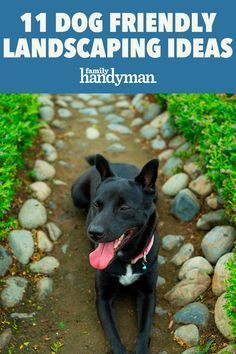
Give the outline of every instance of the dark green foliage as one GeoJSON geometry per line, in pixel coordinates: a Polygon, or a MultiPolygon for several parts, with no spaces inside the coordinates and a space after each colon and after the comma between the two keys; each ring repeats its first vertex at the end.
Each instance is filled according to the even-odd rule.
{"type": "Polygon", "coordinates": [[[39,125],[38,120],[38,110],[37,95],[22,94],[0,94],[0,240],[4,236],[9,228],[13,226],[15,220],[11,219],[9,220],[8,214],[15,191],[19,184],[19,180],[17,180],[17,172],[24,166],[22,152],[31,146],[33,138],[36,136],[39,125]]]}

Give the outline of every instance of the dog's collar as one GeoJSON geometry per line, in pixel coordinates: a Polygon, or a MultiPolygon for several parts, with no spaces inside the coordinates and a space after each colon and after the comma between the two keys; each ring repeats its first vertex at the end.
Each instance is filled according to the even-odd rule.
{"type": "Polygon", "coordinates": [[[143,268],[145,271],[146,267],[146,258],[152,247],[154,242],[154,235],[153,235],[150,240],[149,242],[143,251],[137,256],[131,260],[131,264],[135,264],[138,260],[143,259],[143,268]]]}

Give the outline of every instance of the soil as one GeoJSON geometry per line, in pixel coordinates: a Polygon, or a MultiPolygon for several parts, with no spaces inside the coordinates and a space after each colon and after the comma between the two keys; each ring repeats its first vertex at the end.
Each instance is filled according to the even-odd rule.
{"type": "MultiPolygon", "coordinates": [[[[74,209],[70,194],[70,188],[74,180],[89,167],[83,156],[102,152],[110,161],[133,163],[140,167],[155,155],[144,142],[140,143],[134,141],[141,136],[135,131],[132,137],[119,134],[121,141],[127,148],[127,152],[118,154],[106,153],[106,149],[110,142],[106,141],[105,134],[108,130],[104,116],[99,116],[100,123],[97,127],[101,134],[100,138],[92,141],[86,138],[85,129],[91,125],[80,121],[81,116],[76,110],[72,110],[73,118],[67,120],[67,128],[65,132],[56,130],[57,138],[65,140],[65,148],[58,150],[59,158],[55,165],[57,172],[56,178],[66,182],[66,186],[56,186],[52,184],[53,192],[47,205],[49,220],[57,223],[63,229],[63,237],[59,240],[51,253],[59,259],[60,267],[57,273],[53,276],[54,284],[54,292],[44,304],[37,303],[34,286],[30,286],[25,297],[25,302],[8,312],[36,312],[36,316],[32,320],[20,321],[12,321],[7,313],[0,313],[3,328],[11,325],[14,334],[11,346],[3,353],[46,353],[57,352],[63,354],[99,354],[110,353],[110,349],[98,319],[95,306],[94,271],[89,264],[88,255],[91,250],[86,236],[84,212],[74,209]],[[69,246],[64,255],[60,247],[65,244],[69,246]],[[65,134],[70,131],[76,135],[71,139],[65,134]],[[67,162],[69,166],[61,166],[60,160],[67,162]]],[[[151,346],[151,353],[156,354],[160,351],[165,351],[169,354],[179,354],[185,349],[173,340],[173,333],[176,327],[172,320],[172,316],[178,309],[164,300],[163,295],[176,284],[178,271],[177,267],[168,262],[160,267],[159,274],[166,279],[166,285],[157,288],[157,304],[168,310],[168,314],[165,318],[154,315],[151,346]]],[[[176,220],[170,213],[170,199],[161,192],[161,187],[166,179],[160,174],[158,181],[159,197],[158,203],[159,223],[158,229],[161,237],[168,234],[180,234],[193,243],[196,251],[194,255],[199,255],[201,235],[195,228],[195,221],[187,223],[176,220]]],[[[134,345],[137,332],[135,304],[130,293],[125,289],[115,303],[118,325],[122,339],[130,354],[134,349],[134,345]]],[[[201,342],[205,343],[210,339],[214,338],[219,349],[223,344],[224,340],[215,327],[213,318],[214,299],[210,289],[198,299],[209,306],[211,313],[211,321],[205,330],[200,328],[201,342]]],[[[30,194],[24,186],[19,193],[21,200],[25,200],[30,194]]],[[[24,271],[30,276],[26,269],[15,268],[10,271],[19,274],[24,271]]],[[[175,253],[167,252],[161,249],[160,254],[169,258],[175,253]]],[[[37,280],[39,276],[31,276],[33,280],[37,280]]]]}

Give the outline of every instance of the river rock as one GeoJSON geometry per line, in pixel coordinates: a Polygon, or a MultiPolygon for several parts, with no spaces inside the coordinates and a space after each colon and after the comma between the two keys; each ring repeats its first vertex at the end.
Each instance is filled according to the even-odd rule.
{"type": "Polygon", "coordinates": [[[169,142],[169,147],[175,149],[179,147],[181,145],[186,142],[186,139],[182,136],[179,135],[175,137],[169,142]]]}
{"type": "Polygon", "coordinates": [[[78,94],[77,97],[82,100],[82,101],[87,102],[92,99],[92,95],[88,94],[78,94]]]}
{"type": "Polygon", "coordinates": [[[42,160],[36,160],[33,172],[36,179],[40,181],[44,181],[45,180],[54,178],[56,171],[54,167],[47,162],[42,160]]]}
{"type": "Polygon", "coordinates": [[[34,249],[34,243],[32,235],[32,233],[26,230],[15,230],[10,232],[9,239],[9,243],[15,256],[20,263],[23,264],[28,264],[31,256],[33,255],[34,249]]]}
{"type": "Polygon", "coordinates": [[[34,195],[38,200],[42,202],[46,200],[49,196],[51,193],[51,189],[46,183],[41,181],[38,181],[33,183],[29,186],[31,190],[32,190],[34,195]]]}
{"type": "Polygon", "coordinates": [[[53,222],[50,222],[46,224],[46,227],[48,231],[49,235],[51,239],[51,240],[55,242],[56,241],[61,237],[62,233],[61,229],[53,222]]]}
{"type": "Polygon", "coordinates": [[[171,260],[171,262],[178,266],[180,266],[192,256],[194,252],[194,247],[191,243],[187,243],[182,246],[179,251],[171,260]]]}
{"type": "Polygon", "coordinates": [[[42,149],[44,152],[46,156],[47,161],[52,162],[54,162],[58,157],[57,151],[56,150],[52,145],[48,143],[45,143],[41,145],[42,149]]]}
{"type": "Polygon", "coordinates": [[[159,129],[162,127],[169,118],[170,117],[170,113],[167,111],[160,114],[150,122],[150,125],[159,129]]]}
{"type": "Polygon", "coordinates": [[[115,143],[107,147],[107,149],[106,149],[108,152],[121,153],[126,151],[126,147],[124,145],[117,143],[115,143]]]}
{"type": "Polygon", "coordinates": [[[5,275],[8,269],[12,263],[12,258],[8,251],[2,246],[0,244],[0,277],[6,276],[5,275]]]}
{"type": "Polygon", "coordinates": [[[183,242],[185,238],[184,236],[180,235],[167,235],[162,238],[162,248],[169,251],[172,250],[177,247],[180,247],[183,242]]]}
{"type": "Polygon", "coordinates": [[[212,184],[207,178],[205,175],[201,175],[194,180],[190,182],[189,187],[190,189],[199,195],[203,197],[205,197],[211,193],[212,191],[212,184]]]}
{"type": "Polygon", "coordinates": [[[193,269],[198,269],[209,275],[213,273],[213,268],[211,264],[204,258],[200,256],[196,256],[186,261],[182,266],[179,272],[178,277],[181,281],[185,276],[185,274],[189,271],[193,269]]]}
{"type": "Polygon", "coordinates": [[[1,302],[3,306],[8,308],[13,307],[21,302],[23,298],[23,296],[26,290],[28,282],[26,279],[18,276],[14,277],[9,277],[6,281],[6,286],[1,293],[1,302]]]}
{"type": "Polygon", "coordinates": [[[160,306],[156,306],[155,308],[155,312],[158,316],[163,317],[167,315],[168,311],[160,306]]]}
{"type": "Polygon", "coordinates": [[[62,99],[57,99],[56,102],[57,106],[64,108],[67,108],[68,107],[68,103],[62,99]]]}
{"type": "Polygon", "coordinates": [[[215,226],[211,231],[206,234],[202,240],[201,244],[201,248],[203,253],[205,257],[210,263],[215,264],[221,256],[231,251],[233,247],[234,242],[236,238],[236,233],[235,229],[231,226],[215,226]]]}
{"type": "Polygon", "coordinates": [[[142,118],[138,117],[134,119],[133,119],[130,126],[133,127],[138,127],[144,124],[144,122],[142,118]]]}
{"type": "Polygon", "coordinates": [[[162,256],[163,255],[158,255],[158,265],[160,266],[166,264],[166,257],[162,256]]]}
{"type": "Polygon", "coordinates": [[[115,142],[116,141],[120,141],[120,138],[116,135],[112,133],[106,133],[106,136],[105,137],[107,141],[111,141],[115,142]]]}
{"type": "Polygon", "coordinates": [[[183,221],[191,221],[194,217],[200,210],[200,205],[198,200],[194,194],[188,189],[184,189],[179,192],[171,203],[171,213],[179,219],[183,221]]]}
{"type": "Polygon", "coordinates": [[[153,127],[150,125],[147,125],[143,126],[140,130],[140,134],[142,138],[147,139],[151,139],[155,137],[156,137],[156,136],[158,132],[157,128],[153,127]]]}
{"type": "Polygon", "coordinates": [[[180,190],[185,189],[188,184],[189,180],[189,178],[187,174],[183,173],[178,173],[169,178],[167,182],[163,185],[162,189],[163,193],[169,196],[175,196],[180,190]]]}
{"type": "Polygon", "coordinates": [[[100,94],[96,96],[100,98],[98,99],[101,99],[103,102],[110,103],[114,101],[114,95],[112,94],[108,94],[102,93],[104,94],[100,94]]]}
{"type": "Polygon", "coordinates": [[[46,234],[42,231],[38,231],[37,234],[38,247],[41,251],[45,252],[49,252],[52,251],[53,247],[53,243],[49,240],[46,234]]]}
{"type": "Polygon", "coordinates": [[[170,176],[174,174],[176,169],[181,169],[183,165],[183,162],[180,158],[176,157],[170,157],[166,162],[162,169],[164,175],[166,176],[170,176]]]}
{"type": "Polygon", "coordinates": [[[166,144],[165,140],[164,140],[160,138],[157,138],[151,141],[151,145],[152,149],[157,150],[162,150],[166,148],[166,144]]]}
{"type": "Polygon", "coordinates": [[[215,305],[215,309],[214,313],[215,317],[215,322],[218,329],[222,334],[223,336],[229,340],[234,340],[235,338],[232,332],[232,328],[230,323],[230,319],[228,317],[226,313],[225,305],[226,305],[225,293],[223,293],[217,300],[215,305]]]}
{"type": "Polygon", "coordinates": [[[59,262],[55,257],[51,256],[47,256],[38,261],[36,261],[30,264],[30,270],[35,273],[51,274],[52,273],[59,267],[59,262]]]}
{"type": "Polygon", "coordinates": [[[42,128],[39,132],[40,136],[41,139],[43,143],[47,143],[52,144],[55,142],[56,136],[53,130],[51,129],[42,128]]]}
{"type": "Polygon", "coordinates": [[[95,99],[93,99],[88,102],[88,106],[89,105],[93,107],[99,107],[103,105],[103,102],[99,100],[94,98],[95,99]]]}
{"type": "Polygon", "coordinates": [[[165,278],[159,275],[157,279],[157,286],[156,284],[157,287],[162,286],[166,284],[166,282],[165,278]]]}
{"type": "Polygon", "coordinates": [[[214,275],[212,281],[212,290],[214,294],[214,295],[219,296],[226,291],[227,283],[228,279],[229,281],[230,274],[229,270],[227,268],[227,264],[231,258],[231,260],[235,259],[234,253],[228,253],[224,255],[217,261],[214,272],[214,275]]]}
{"type": "Polygon", "coordinates": [[[222,349],[218,352],[216,353],[219,354],[235,354],[236,352],[236,344],[233,344],[229,345],[226,347],[222,349]]]}
{"type": "Polygon", "coordinates": [[[23,227],[27,229],[37,228],[37,227],[41,226],[46,223],[47,219],[47,213],[45,208],[38,200],[34,199],[28,199],[23,205],[20,210],[18,218],[21,225],[23,227]]]}
{"type": "Polygon", "coordinates": [[[212,227],[217,226],[224,224],[227,220],[225,213],[226,212],[222,209],[220,209],[216,211],[212,211],[206,214],[203,214],[199,220],[198,218],[197,224],[197,228],[201,230],[210,230],[212,227]]]}
{"type": "Polygon", "coordinates": [[[97,116],[98,114],[97,110],[98,109],[94,108],[87,107],[85,108],[80,109],[80,113],[83,115],[88,116],[97,116]]]}
{"type": "Polygon", "coordinates": [[[77,100],[73,100],[70,104],[71,108],[78,110],[82,109],[85,106],[83,102],[77,100]]]}
{"type": "Polygon", "coordinates": [[[91,140],[95,140],[95,139],[99,138],[100,134],[100,133],[97,129],[93,127],[90,127],[86,129],[86,137],[91,140]]]}
{"type": "Polygon", "coordinates": [[[73,98],[72,96],[68,95],[64,95],[60,96],[57,96],[59,100],[60,99],[63,100],[67,102],[72,102],[73,98]]]}
{"type": "Polygon", "coordinates": [[[98,109],[99,113],[103,114],[107,114],[112,113],[115,111],[115,107],[112,105],[108,105],[101,107],[98,109]]]}
{"type": "Polygon", "coordinates": [[[174,151],[173,149],[169,149],[165,150],[158,155],[159,162],[160,161],[165,161],[169,159],[172,155],[174,151]]]}
{"type": "Polygon", "coordinates": [[[117,102],[116,101],[115,105],[117,108],[126,109],[130,107],[131,106],[131,102],[127,100],[122,100],[117,102]]]}
{"type": "Polygon", "coordinates": [[[206,203],[210,208],[215,210],[219,208],[221,204],[219,200],[219,197],[216,195],[212,193],[211,195],[207,197],[205,201],[206,201],[206,203]]]}
{"type": "Polygon", "coordinates": [[[132,101],[132,105],[137,109],[139,108],[140,102],[142,102],[145,95],[143,94],[137,94],[133,97],[132,101]]]}
{"type": "Polygon", "coordinates": [[[133,110],[129,109],[126,109],[122,110],[120,114],[122,114],[120,115],[126,119],[133,119],[135,116],[135,112],[133,110]]]}
{"type": "Polygon", "coordinates": [[[113,124],[113,123],[116,124],[120,124],[125,122],[125,119],[120,116],[119,116],[116,114],[112,113],[112,114],[107,115],[105,119],[109,122],[113,124]]]}
{"type": "Polygon", "coordinates": [[[58,119],[54,119],[51,124],[54,128],[61,130],[65,130],[67,126],[66,122],[58,119]]]}
{"type": "Polygon", "coordinates": [[[169,120],[167,121],[162,125],[161,130],[161,134],[164,139],[169,139],[176,135],[177,131],[176,125],[175,127],[173,123],[172,125],[171,122],[169,120]]]}
{"type": "Polygon", "coordinates": [[[145,121],[150,121],[152,120],[161,113],[161,106],[155,103],[151,103],[144,107],[144,114],[143,116],[145,121]]]}
{"type": "Polygon", "coordinates": [[[201,170],[199,166],[195,163],[190,161],[186,163],[183,168],[186,173],[193,179],[194,179],[199,176],[200,173],[201,175],[201,170]]]}
{"type": "Polygon", "coordinates": [[[12,336],[12,332],[11,328],[9,328],[5,329],[2,333],[1,331],[0,338],[0,350],[2,350],[10,343],[12,336]]]}
{"type": "Polygon", "coordinates": [[[39,108],[39,112],[41,119],[48,123],[52,121],[54,117],[55,113],[54,109],[52,108],[54,107],[48,106],[43,106],[39,108]]]}
{"type": "Polygon", "coordinates": [[[48,277],[44,277],[40,279],[37,284],[38,296],[39,301],[44,301],[46,297],[52,293],[53,289],[53,280],[50,278],[48,277]]]}
{"type": "Polygon", "coordinates": [[[206,326],[209,321],[210,317],[210,314],[208,308],[203,304],[199,302],[195,302],[186,306],[177,312],[175,314],[173,317],[174,321],[178,323],[189,324],[194,324],[198,326],[206,326]]]}
{"type": "Polygon", "coordinates": [[[54,105],[53,101],[51,101],[50,97],[47,95],[40,95],[37,99],[38,103],[43,106],[49,106],[53,107],[54,105]]]}
{"type": "Polygon", "coordinates": [[[179,306],[184,306],[192,302],[200,295],[207,290],[211,282],[211,278],[205,273],[198,269],[193,269],[186,273],[183,279],[172,288],[169,292],[164,295],[165,299],[169,301],[172,305],[179,306]]]}
{"type": "Polygon", "coordinates": [[[112,123],[108,125],[108,129],[118,133],[129,135],[133,134],[132,133],[132,130],[126,126],[121,124],[114,124],[112,123]]]}
{"type": "Polygon", "coordinates": [[[199,332],[197,326],[193,324],[188,324],[190,325],[185,325],[178,328],[174,333],[175,340],[176,340],[182,344],[183,343],[189,346],[197,345],[199,341],[199,332]]]}
{"type": "Polygon", "coordinates": [[[183,152],[187,152],[185,151],[191,152],[191,144],[188,142],[186,142],[182,144],[176,149],[176,152],[177,154],[183,152]]]}

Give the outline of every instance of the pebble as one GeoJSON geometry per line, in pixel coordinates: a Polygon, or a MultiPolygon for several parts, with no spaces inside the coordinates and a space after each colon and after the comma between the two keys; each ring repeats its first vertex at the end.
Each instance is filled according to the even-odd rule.
{"type": "Polygon", "coordinates": [[[158,316],[163,317],[167,315],[168,311],[160,306],[156,306],[155,308],[155,312],[158,316]]]}
{"type": "Polygon", "coordinates": [[[167,235],[162,238],[162,248],[169,251],[174,249],[175,248],[180,247],[183,242],[185,238],[184,236],[180,235],[167,235]]]}
{"type": "Polygon", "coordinates": [[[77,97],[82,100],[82,101],[87,102],[92,99],[92,96],[89,94],[78,94],[78,96],[77,97]]]}
{"type": "Polygon", "coordinates": [[[147,139],[152,139],[157,136],[158,131],[157,128],[153,127],[150,125],[147,125],[143,126],[140,130],[140,134],[142,138],[147,139]]]}
{"type": "Polygon", "coordinates": [[[97,129],[93,127],[90,127],[86,129],[86,137],[91,140],[95,140],[95,139],[99,138],[100,134],[100,133],[97,129]]]}
{"type": "Polygon", "coordinates": [[[173,317],[174,321],[178,323],[189,324],[194,324],[198,326],[206,326],[208,323],[210,318],[210,314],[208,308],[203,304],[199,302],[195,302],[186,306],[177,312],[175,314],[173,317]]]}
{"type": "Polygon", "coordinates": [[[130,125],[132,127],[138,127],[144,124],[144,122],[142,118],[138,117],[138,118],[133,119],[130,125]]]}
{"type": "Polygon", "coordinates": [[[236,344],[233,344],[229,345],[226,347],[222,349],[218,352],[216,353],[219,354],[235,354],[236,352],[236,344]]]}
{"type": "Polygon", "coordinates": [[[58,114],[60,118],[64,119],[68,119],[72,117],[72,112],[69,110],[65,108],[62,108],[58,109],[58,114]]]}
{"type": "Polygon", "coordinates": [[[164,139],[169,139],[176,135],[177,131],[177,129],[169,120],[167,121],[162,125],[161,130],[161,134],[164,139]]]}
{"type": "Polygon", "coordinates": [[[166,284],[166,281],[164,277],[160,276],[158,276],[157,281],[157,286],[156,284],[157,287],[162,286],[166,284]]]}
{"type": "Polygon", "coordinates": [[[13,307],[21,302],[22,300],[27,287],[28,282],[25,278],[17,276],[15,277],[9,277],[6,281],[6,286],[1,293],[1,302],[3,306],[8,308],[13,307]]]}
{"type": "Polygon", "coordinates": [[[206,214],[203,214],[198,220],[196,225],[198,229],[203,230],[209,230],[214,227],[217,226],[224,224],[227,220],[224,209],[220,209],[216,211],[212,211],[206,214]]]}
{"type": "Polygon", "coordinates": [[[61,107],[65,108],[68,107],[68,103],[66,102],[62,99],[58,99],[57,101],[56,99],[56,104],[61,107]]]}
{"type": "Polygon", "coordinates": [[[109,105],[101,107],[98,109],[99,113],[104,114],[106,114],[113,113],[115,109],[116,108],[112,105],[109,105]]]}
{"type": "Polygon", "coordinates": [[[97,99],[93,99],[89,101],[88,104],[89,105],[93,107],[99,107],[103,105],[103,102],[97,99]]]}
{"type": "Polygon", "coordinates": [[[225,293],[223,293],[217,300],[215,306],[214,316],[215,318],[215,322],[218,329],[222,334],[223,336],[229,340],[234,340],[235,338],[233,334],[232,333],[232,328],[230,324],[230,320],[227,315],[225,307],[226,305],[225,293]]]}
{"type": "Polygon", "coordinates": [[[178,266],[180,266],[192,256],[194,252],[194,247],[191,243],[187,243],[182,246],[179,251],[171,260],[171,262],[178,266]]]}
{"type": "Polygon", "coordinates": [[[19,313],[13,312],[15,313],[11,313],[10,316],[13,319],[23,320],[32,319],[36,314],[35,312],[29,313],[19,313]]]}
{"type": "Polygon", "coordinates": [[[58,157],[58,155],[56,149],[52,145],[48,143],[45,143],[41,145],[42,149],[44,152],[46,156],[47,161],[50,162],[54,162],[58,157]]]}
{"type": "Polygon", "coordinates": [[[211,264],[204,258],[200,256],[196,256],[186,261],[182,266],[179,272],[178,277],[181,281],[185,276],[185,274],[189,271],[193,269],[199,269],[205,273],[209,275],[211,275],[213,272],[213,268],[211,264]]]}
{"type": "Polygon", "coordinates": [[[181,145],[186,142],[186,139],[182,136],[179,135],[175,137],[169,142],[169,147],[175,149],[179,147],[181,145]]]}
{"type": "Polygon", "coordinates": [[[108,129],[114,131],[118,133],[129,135],[133,134],[132,133],[132,130],[126,126],[125,125],[117,124],[112,124],[112,123],[108,125],[108,129]]]}
{"type": "Polygon", "coordinates": [[[200,175],[201,174],[201,170],[199,166],[193,162],[189,161],[191,162],[186,163],[183,168],[186,173],[193,179],[194,179],[200,175]]]}
{"type": "Polygon", "coordinates": [[[27,229],[37,228],[37,227],[41,226],[46,223],[47,219],[47,213],[45,207],[38,200],[34,199],[28,199],[23,205],[20,210],[18,217],[21,226],[27,229]]]}
{"type": "Polygon", "coordinates": [[[68,95],[64,95],[62,96],[58,96],[58,99],[61,99],[67,102],[70,102],[74,99],[70,96],[68,95]]]}
{"type": "Polygon", "coordinates": [[[116,101],[115,105],[117,108],[126,109],[130,107],[131,106],[131,102],[126,100],[122,100],[117,102],[116,101]]]}
{"type": "Polygon", "coordinates": [[[219,208],[220,207],[220,203],[218,197],[215,195],[211,195],[207,197],[206,200],[207,205],[212,209],[214,209],[214,210],[219,208]]]}
{"type": "Polygon", "coordinates": [[[91,116],[97,116],[98,114],[97,110],[94,108],[82,108],[81,110],[80,108],[80,112],[82,115],[91,116]]]}
{"type": "Polygon", "coordinates": [[[174,174],[176,169],[181,169],[183,165],[183,162],[180,158],[176,157],[170,157],[166,162],[162,169],[164,175],[166,176],[170,176],[174,174]]]}
{"type": "Polygon", "coordinates": [[[1,331],[0,338],[0,350],[4,349],[10,342],[12,337],[12,332],[11,328],[6,328],[2,333],[1,331]]]}
{"type": "Polygon", "coordinates": [[[64,254],[66,254],[69,246],[68,244],[64,244],[59,248],[61,248],[61,252],[64,254]]]}
{"type": "Polygon", "coordinates": [[[107,141],[111,141],[115,142],[116,141],[120,141],[120,138],[116,135],[112,133],[106,133],[105,137],[107,141]]]}
{"type": "Polygon", "coordinates": [[[55,168],[47,162],[43,160],[36,160],[33,172],[35,177],[38,181],[43,181],[48,179],[52,179],[55,176],[56,172],[55,168]]]}
{"type": "Polygon", "coordinates": [[[59,119],[54,119],[51,124],[52,124],[53,127],[57,129],[62,130],[66,129],[67,125],[65,121],[57,120],[59,119]]]}
{"type": "Polygon", "coordinates": [[[50,195],[52,191],[50,187],[44,182],[42,182],[38,181],[38,182],[31,183],[31,185],[29,186],[33,193],[36,198],[41,202],[42,202],[47,199],[50,195]]]}
{"type": "Polygon", "coordinates": [[[165,161],[169,159],[172,155],[174,151],[173,149],[169,149],[165,150],[158,155],[159,162],[160,161],[165,161]]]}
{"type": "Polygon", "coordinates": [[[126,119],[133,119],[135,116],[135,112],[133,110],[127,109],[123,109],[125,110],[121,111],[121,113],[120,113],[122,117],[124,117],[126,119]]]}
{"type": "Polygon", "coordinates": [[[53,222],[50,222],[46,224],[46,228],[47,228],[49,235],[50,239],[55,242],[56,241],[62,236],[62,232],[60,228],[53,222]]]}
{"type": "Polygon", "coordinates": [[[0,244],[0,277],[6,276],[5,275],[8,269],[12,263],[12,258],[8,251],[2,246],[0,244]]]}
{"type": "Polygon", "coordinates": [[[167,182],[162,186],[162,189],[163,193],[169,196],[175,196],[178,192],[187,187],[189,180],[189,178],[187,174],[183,173],[178,173],[169,178],[167,182]]]}
{"type": "Polygon", "coordinates": [[[166,257],[162,256],[163,255],[158,255],[158,265],[160,266],[166,264],[166,257]]]}
{"type": "Polygon", "coordinates": [[[200,295],[207,290],[211,282],[211,278],[207,274],[202,271],[198,269],[193,269],[186,273],[184,279],[175,285],[169,292],[165,294],[164,298],[169,301],[172,305],[179,306],[184,306],[192,302],[200,295]]]}
{"type": "Polygon", "coordinates": [[[108,121],[113,124],[113,123],[115,124],[119,124],[124,123],[125,119],[120,116],[117,115],[113,113],[108,115],[107,115],[105,119],[107,120],[105,121],[108,121]]]}
{"type": "Polygon", "coordinates": [[[54,179],[53,182],[54,185],[59,186],[67,186],[67,185],[64,181],[56,179],[54,179]]]}
{"type": "Polygon", "coordinates": [[[166,144],[165,140],[161,139],[162,138],[159,138],[155,139],[151,141],[151,145],[152,149],[157,150],[162,150],[166,148],[166,144]]]}
{"type": "Polygon", "coordinates": [[[191,144],[188,142],[186,142],[182,144],[176,149],[176,152],[177,154],[183,152],[187,152],[185,151],[191,152],[191,144]]]}
{"type": "Polygon", "coordinates": [[[117,143],[115,143],[113,144],[109,146],[108,146],[106,150],[109,152],[121,153],[126,151],[127,150],[125,146],[121,144],[117,143]]]}
{"type": "Polygon", "coordinates": [[[236,238],[236,233],[235,229],[231,226],[216,226],[203,237],[201,244],[201,248],[203,253],[205,257],[210,263],[215,264],[221,256],[231,251],[233,247],[234,242],[236,238]]]}
{"type": "Polygon", "coordinates": [[[231,260],[236,260],[235,257],[234,253],[228,253],[224,255],[217,261],[215,268],[213,277],[212,282],[212,290],[214,294],[214,295],[219,296],[226,291],[227,285],[227,281],[229,280],[230,274],[229,270],[227,268],[227,263],[231,260]]]}
{"type": "Polygon", "coordinates": [[[194,194],[188,189],[184,189],[179,192],[171,203],[171,213],[175,216],[182,221],[191,221],[197,214],[200,210],[200,205],[198,200],[194,194]]]}
{"type": "Polygon", "coordinates": [[[150,121],[152,120],[161,113],[161,106],[155,103],[151,103],[144,107],[144,112],[143,117],[145,121],[150,121]]]}
{"type": "Polygon", "coordinates": [[[201,175],[194,180],[190,182],[189,187],[190,189],[199,195],[203,197],[205,197],[211,193],[212,191],[212,184],[207,178],[205,175],[201,175]]]}
{"type": "Polygon", "coordinates": [[[178,342],[186,344],[188,346],[190,346],[197,345],[199,341],[199,331],[196,325],[192,324],[188,324],[190,325],[185,325],[180,327],[174,332],[174,336],[177,341],[178,342]]]}
{"type": "Polygon", "coordinates": [[[167,111],[160,114],[154,119],[152,121],[150,124],[151,124],[151,126],[158,128],[158,129],[162,127],[170,117],[170,113],[167,111]]]}
{"type": "Polygon", "coordinates": [[[54,107],[48,106],[43,106],[39,108],[39,112],[41,119],[49,123],[50,122],[54,119],[55,112],[53,108],[54,107]]]}
{"type": "Polygon", "coordinates": [[[56,136],[53,130],[51,129],[42,128],[39,132],[41,140],[43,141],[41,142],[52,144],[55,142],[56,136]]]}
{"type": "Polygon", "coordinates": [[[40,279],[37,284],[38,297],[39,301],[44,301],[46,297],[52,293],[53,289],[53,280],[51,278],[47,277],[44,277],[40,279]]]}
{"type": "Polygon", "coordinates": [[[30,270],[35,273],[51,274],[52,273],[59,267],[59,262],[55,257],[51,256],[47,256],[38,261],[36,261],[30,264],[30,270]]]}
{"type": "Polygon", "coordinates": [[[23,264],[28,264],[31,256],[33,255],[34,251],[34,243],[33,239],[32,234],[30,231],[24,230],[15,230],[10,232],[9,237],[9,243],[15,256],[20,263],[23,264]]]}
{"type": "Polygon", "coordinates": [[[82,109],[85,106],[83,102],[77,100],[73,100],[70,104],[71,108],[78,110],[82,109]]]}
{"type": "Polygon", "coordinates": [[[55,144],[56,148],[59,149],[63,149],[65,147],[65,143],[64,140],[60,139],[58,139],[55,144]]]}
{"type": "Polygon", "coordinates": [[[37,234],[38,247],[41,251],[46,252],[51,252],[53,248],[53,244],[48,238],[46,234],[42,231],[38,231],[37,234]]]}
{"type": "Polygon", "coordinates": [[[38,103],[41,105],[45,106],[49,106],[53,107],[54,105],[54,104],[50,99],[48,96],[44,95],[40,95],[37,99],[38,103]]]}
{"type": "Polygon", "coordinates": [[[138,94],[137,94],[133,97],[132,102],[131,102],[134,107],[137,108],[139,106],[140,102],[141,101],[142,101],[145,95],[141,93],[140,93],[138,94]]]}

